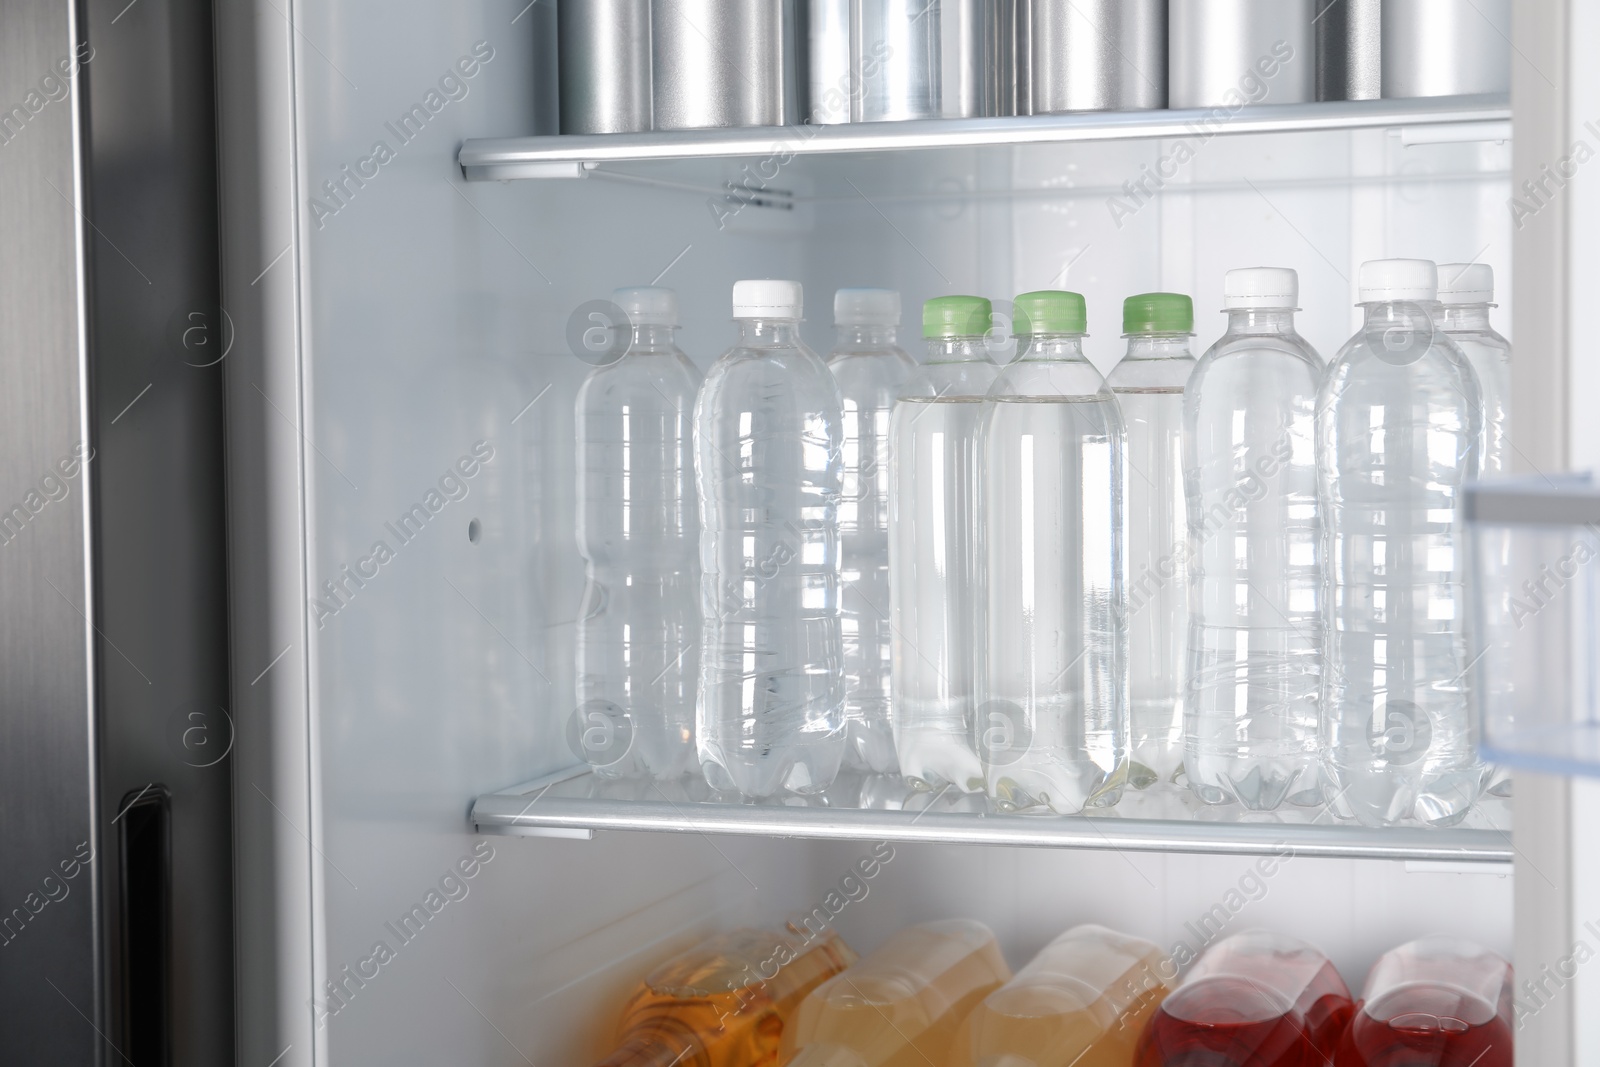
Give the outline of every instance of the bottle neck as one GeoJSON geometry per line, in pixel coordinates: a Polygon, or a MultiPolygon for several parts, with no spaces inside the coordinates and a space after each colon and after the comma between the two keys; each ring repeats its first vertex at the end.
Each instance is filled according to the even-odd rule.
{"type": "Polygon", "coordinates": [[[896,346],[898,329],[895,325],[840,325],[836,327],[836,341],[839,348],[884,348],[896,346]]]}
{"type": "Polygon", "coordinates": [[[993,362],[987,346],[985,337],[981,336],[956,336],[927,338],[927,362],[935,364],[942,363],[976,363],[993,362]]]}
{"type": "Polygon", "coordinates": [[[666,351],[675,348],[675,334],[677,327],[673,326],[650,324],[637,324],[632,327],[629,353],[666,351]]]}
{"type": "Polygon", "coordinates": [[[1190,358],[1190,334],[1138,334],[1128,335],[1128,349],[1125,360],[1150,360],[1190,358]]]}
{"type": "Polygon", "coordinates": [[[1368,326],[1395,324],[1412,326],[1417,325],[1418,313],[1435,317],[1441,312],[1441,305],[1436,301],[1408,301],[1389,301],[1369,302],[1362,305],[1364,312],[1364,323],[1368,326]]]}
{"type": "Polygon", "coordinates": [[[737,320],[741,330],[740,339],[743,347],[760,348],[791,348],[801,346],[798,321],[794,319],[752,319],[737,320]]]}
{"type": "Polygon", "coordinates": [[[1442,328],[1453,331],[1487,331],[1491,329],[1489,318],[1489,303],[1468,304],[1441,304],[1435,311],[1435,319],[1442,328]]]}
{"type": "Polygon", "coordinates": [[[1030,335],[1019,335],[1018,342],[1021,352],[1020,361],[1086,361],[1082,346],[1083,334],[1034,334],[1030,335]]]}
{"type": "Polygon", "coordinates": [[[1290,309],[1265,309],[1236,308],[1228,310],[1228,329],[1230,333],[1277,335],[1294,333],[1294,311],[1290,309]]]}

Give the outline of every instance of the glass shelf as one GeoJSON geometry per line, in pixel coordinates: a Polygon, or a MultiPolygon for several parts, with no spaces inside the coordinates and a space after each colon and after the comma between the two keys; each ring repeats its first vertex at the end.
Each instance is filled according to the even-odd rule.
{"type": "Polygon", "coordinates": [[[982,796],[911,791],[899,778],[844,773],[826,795],[756,803],[718,800],[698,778],[664,783],[639,780],[604,781],[582,765],[475,800],[469,820],[482,833],[589,839],[597,829],[829,839],[1057,847],[1128,851],[1268,855],[1292,850],[1294,855],[1505,865],[1512,861],[1510,803],[1489,797],[1474,808],[1465,825],[1442,830],[1415,825],[1375,829],[1338,821],[1327,808],[1292,809],[1264,815],[1201,805],[1185,790],[1167,787],[1127,793],[1117,807],[1088,818],[997,812],[982,796]]]}
{"type": "Polygon", "coordinates": [[[794,156],[1082,142],[1115,141],[1374,128],[1398,128],[1405,144],[1510,139],[1510,100],[1502,95],[1246,106],[1230,113],[1226,108],[1083,113],[1001,118],[943,119],[816,126],[727,128],[596,135],[557,135],[465,140],[458,160],[468,181],[582,177],[600,164],[633,161],[777,156],[781,163],[794,156]]]}

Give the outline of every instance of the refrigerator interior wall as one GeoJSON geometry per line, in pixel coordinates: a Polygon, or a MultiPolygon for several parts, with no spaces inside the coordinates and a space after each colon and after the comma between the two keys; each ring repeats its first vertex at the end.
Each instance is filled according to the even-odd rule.
{"type": "MultiPolygon", "coordinates": [[[[683,346],[703,368],[730,342],[729,287],[739,277],[796,277],[807,287],[809,343],[828,348],[832,291],[843,285],[889,285],[904,292],[910,348],[921,300],[968,290],[999,298],[1054,285],[1088,296],[1092,359],[1106,370],[1118,359],[1121,298],[1167,288],[1195,295],[1200,351],[1221,332],[1220,291],[1225,268],[1270,263],[1300,270],[1304,334],[1329,358],[1355,328],[1353,280],[1360,261],[1389,255],[1490,263],[1509,293],[1508,146],[1485,142],[1406,147],[1385,131],[1195,139],[1175,168],[1171,140],[796,160],[778,169],[759,199],[796,200],[792,210],[728,201],[722,187],[761,161],[615,165],[584,180],[464,184],[454,158],[461,138],[536,132],[535,80],[546,72],[532,33],[546,3],[332,4],[316,0],[296,7],[295,92],[302,202],[298,289],[304,308],[307,582],[315,865],[311,895],[321,915],[310,999],[321,1062],[577,1063],[603,1046],[623,991],[672,947],[709,928],[813,907],[844,872],[860,845],[604,833],[591,842],[474,838],[463,819],[473,796],[571,765],[573,626],[583,574],[573,539],[572,399],[589,366],[573,350],[585,305],[619,286],[658,283],[679,289],[683,346]],[[1160,197],[1131,196],[1123,184],[1167,171],[1160,197]]],[[[938,915],[977,915],[1001,933],[1013,965],[1067,924],[1101,920],[1171,946],[1239,886],[1253,860],[904,846],[865,900],[838,920],[863,951],[902,922],[938,915]]],[[[1296,859],[1227,922],[1230,931],[1268,924],[1319,942],[1355,985],[1382,949],[1428,931],[1458,932],[1510,952],[1510,878],[1407,871],[1398,863],[1296,859]]],[[[1511,333],[1505,296],[1496,323],[1511,333]]]]}

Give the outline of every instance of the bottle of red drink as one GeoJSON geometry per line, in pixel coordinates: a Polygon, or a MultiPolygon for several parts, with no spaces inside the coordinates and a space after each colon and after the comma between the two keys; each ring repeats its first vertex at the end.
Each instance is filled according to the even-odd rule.
{"type": "Polygon", "coordinates": [[[1393,949],[1380,959],[1369,974],[1362,1002],[1340,1044],[1336,1060],[1337,1067],[1513,1067],[1513,975],[1511,966],[1501,957],[1469,941],[1435,935],[1393,949]]]}
{"type": "Polygon", "coordinates": [[[1218,942],[1201,957],[1179,988],[1163,1002],[1140,1040],[1135,1061],[1137,1067],[1325,1067],[1354,1009],[1347,985],[1319,950],[1295,939],[1263,931],[1249,931],[1218,942]]]}

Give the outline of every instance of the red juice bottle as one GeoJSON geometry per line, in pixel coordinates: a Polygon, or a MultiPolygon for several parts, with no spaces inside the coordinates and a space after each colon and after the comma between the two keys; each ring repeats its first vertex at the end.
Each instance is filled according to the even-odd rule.
{"type": "Polygon", "coordinates": [[[1513,1067],[1512,999],[1513,979],[1511,966],[1501,957],[1469,941],[1436,935],[1411,942],[1387,952],[1371,970],[1360,1005],[1339,1047],[1336,1067],[1513,1067]]]}
{"type": "Polygon", "coordinates": [[[1163,1002],[1140,1040],[1135,1061],[1137,1067],[1325,1067],[1354,1009],[1347,986],[1330,962],[1316,949],[1295,939],[1263,931],[1251,931],[1220,941],[1203,955],[1178,989],[1163,1002]]]}

